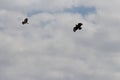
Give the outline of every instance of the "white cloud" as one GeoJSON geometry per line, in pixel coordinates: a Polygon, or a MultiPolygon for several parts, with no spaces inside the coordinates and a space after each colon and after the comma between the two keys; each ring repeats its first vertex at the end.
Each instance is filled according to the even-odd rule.
{"type": "Polygon", "coordinates": [[[1,0],[0,3],[0,80],[57,80],[86,80],[120,80],[119,73],[119,65],[120,67],[119,58],[119,54],[120,50],[119,47],[120,43],[119,32],[120,26],[119,22],[120,18],[119,13],[119,0],[112,0],[110,1],[106,0],[102,1],[88,0],[55,0],[51,1],[47,0],[10,0],[12,1],[5,0],[1,0]],[[96,13],[92,13],[87,15],[83,17],[80,13],[76,13],[64,12],[64,9],[76,7],[82,7],[80,6],[92,7],[96,7],[96,13]],[[83,29],[74,33],[72,30],[73,28],[78,22],[83,22],[83,29]],[[23,26],[21,23],[24,18],[28,16],[29,12],[37,13],[29,16],[29,24],[23,26]]]}

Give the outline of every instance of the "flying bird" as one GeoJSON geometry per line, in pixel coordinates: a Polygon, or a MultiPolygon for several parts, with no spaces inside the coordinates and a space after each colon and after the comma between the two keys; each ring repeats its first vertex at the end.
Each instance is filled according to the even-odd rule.
{"type": "Polygon", "coordinates": [[[25,18],[24,21],[22,21],[23,26],[25,24],[30,24],[28,22],[28,18],[25,18]]]}
{"type": "Polygon", "coordinates": [[[80,26],[84,25],[82,23],[78,23],[78,25],[76,25],[73,29],[73,30],[75,33],[77,29],[78,31],[78,29],[81,30],[83,28],[80,26]]]}

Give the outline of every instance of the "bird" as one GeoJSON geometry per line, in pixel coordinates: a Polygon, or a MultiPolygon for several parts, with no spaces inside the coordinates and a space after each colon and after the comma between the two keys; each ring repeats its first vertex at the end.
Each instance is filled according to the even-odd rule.
{"type": "Polygon", "coordinates": [[[80,26],[84,25],[82,23],[78,23],[73,29],[74,32],[76,32],[76,30],[79,30],[77,29],[81,30],[83,28],[80,26]]]}
{"type": "Polygon", "coordinates": [[[25,18],[24,21],[22,21],[23,26],[25,24],[30,24],[28,22],[28,18],[25,18]]]}

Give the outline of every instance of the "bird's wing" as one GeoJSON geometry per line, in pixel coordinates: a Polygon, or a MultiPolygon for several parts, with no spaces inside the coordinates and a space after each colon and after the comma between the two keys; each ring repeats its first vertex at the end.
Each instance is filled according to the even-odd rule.
{"type": "Polygon", "coordinates": [[[77,29],[75,26],[73,29],[74,33],[77,29]]]}
{"type": "Polygon", "coordinates": [[[25,22],[28,22],[28,19],[26,17],[25,22]]]}

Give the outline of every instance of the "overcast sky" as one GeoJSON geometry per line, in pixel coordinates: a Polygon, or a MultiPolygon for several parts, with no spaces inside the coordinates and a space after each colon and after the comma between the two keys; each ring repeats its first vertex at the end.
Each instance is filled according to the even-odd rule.
{"type": "Polygon", "coordinates": [[[120,80],[120,0],[0,0],[0,80],[120,80]],[[73,32],[73,28],[78,22],[83,22],[82,30],[80,31],[73,32]],[[29,20],[29,24],[23,25],[21,24],[22,20],[27,17],[29,20]]]}

